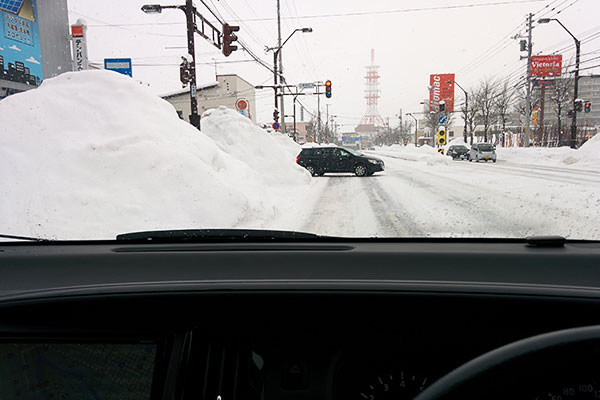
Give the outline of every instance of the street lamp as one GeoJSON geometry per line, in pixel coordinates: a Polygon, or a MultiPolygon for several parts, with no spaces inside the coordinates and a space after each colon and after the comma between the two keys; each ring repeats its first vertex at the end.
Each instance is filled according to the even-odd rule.
{"type": "MultiPolygon", "coordinates": [[[[294,30],[280,46],[273,48],[268,49],[270,50],[274,50],[274,70],[273,68],[274,76],[275,94],[274,101],[274,105],[277,110],[278,104],[277,100],[279,96],[279,92],[277,87],[278,83],[278,71],[277,58],[282,48],[296,32],[309,33],[313,31],[313,29],[309,27],[304,28],[298,28],[294,30]]],[[[282,131],[285,132],[285,118],[282,113],[282,131]]],[[[284,99],[281,95],[281,102],[283,106],[284,99]]],[[[283,112],[283,107],[281,107],[281,108],[283,112]]]]}
{"type": "Polygon", "coordinates": [[[196,10],[192,0],[186,0],[186,5],[171,5],[165,6],[157,4],[147,4],[142,6],[141,9],[144,13],[151,14],[157,14],[161,13],[163,9],[180,9],[186,14],[187,30],[188,53],[191,58],[189,65],[189,69],[190,77],[189,81],[190,85],[190,98],[191,114],[189,117],[191,124],[200,130],[200,117],[198,113],[198,108],[196,94],[197,83],[196,82],[195,49],[194,40],[194,33],[196,28],[195,19],[196,10]]]}
{"type": "Polygon", "coordinates": [[[418,126],[417,119],[412,113],[408,113],[405,115],[411,116],[415,121],[415,147],[418,147],[418,143],[417,132],[418,126]]]}
{"type": "Polygon", "coordinates": [[[538,20],[538,24],[548,23],[551,21],[555,21],[559,23],[566,32],[574,39],[576,47],[576,55],[575,76],[573,102],[573,108],[571,130],[571,139],[570,148],[576,148],[577,128],[576,120],[577,116],[576,107],[577,109],[578,89],[579,70],[580,54],[580,42],[559,20],[554,18],[542,18],[538,20]]]}
{"type": "MultiPolygon", "coordinates": [[[[455,84],[464,92],[465,98],[465,108],[464,129],[463,134],[465,145],[467,142],[467,122],[468,102],[468,94],[467,92],[458,82],[454,81],[454,85],[455,84]]],[[[453,82],[452,81],[448,81],[445,83],[449,84],[453,82]]],[[[471,143],[470,143],[472,146],[473,139],[471,135],[471,143]]]]}

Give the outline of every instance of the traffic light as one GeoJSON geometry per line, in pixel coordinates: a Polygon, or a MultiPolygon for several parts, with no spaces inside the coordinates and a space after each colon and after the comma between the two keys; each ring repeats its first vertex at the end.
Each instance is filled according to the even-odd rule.
{"type": "Polygon", "coordinates": [[[228,56],[234,51],[238,49],[238,47],[231,44],[239,39],[233,32],[236,32],[240,30],[240,26],[231,26],[228,24],[223,24],[223,48],[222,48],[224,56],[228,56]]]}
{"type": "Polygon", "coordinates": [[[438,137],[437,144],[440,146],[445,146],[447,143],[446,133],[446,129],[444,126],[440,126],[438,129],[438,137]]]}
{"type": "Polygon", "coordinates": [[[575,108],[578,113],[579,112],[583,111],[583,100],[579,99],[577,101],[576,99],[575,108]]]}
{"type": "Polygon", "coordinates": [[[443,100],[439,102],[439,112],[445,112],[445,100],[444,102],[443,100]]]}
{"type": "Polygon", "coordinates": [[[591,112],[591,102],[586,102],[584,106],[584,110],[586,114],[587,113],[591,112]]]}
{"type": "Polygon", "coordinates": [[[183,61],[180,65],[180,80],[183,86],[187,85],[189,83],[190,79],[190,75],[189,64],[188,60],[182,57],[183,61]]]}
{"type": "Polygon", "coordinates": [[[521,40],[520,43],[520,51],[522,52],[527,51],[527,41],[525,40],[521,40]]]}
{"type": "Polygon", "coordinates": [[[325,83],[325,94],[327,98],[331,98],[332,96],[331,90],[332,86],[332,82],[329,80],[328,79],[325,83]]]}
{"type": "Polygon", "coordinates": [[[278,109],[275,109],[273,113],[273,118],[274,122],[278,122],[279,120],[279,113],[278,109]]]}

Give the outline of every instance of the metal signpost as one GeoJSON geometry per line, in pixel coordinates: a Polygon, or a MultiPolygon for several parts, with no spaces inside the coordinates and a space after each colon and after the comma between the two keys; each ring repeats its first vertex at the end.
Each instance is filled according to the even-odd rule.
{"type": "Polygon", "coordinates": [[[104,58],[104,69],[114,71],[132,77],[132,62],[131,58],[104,58]]]}

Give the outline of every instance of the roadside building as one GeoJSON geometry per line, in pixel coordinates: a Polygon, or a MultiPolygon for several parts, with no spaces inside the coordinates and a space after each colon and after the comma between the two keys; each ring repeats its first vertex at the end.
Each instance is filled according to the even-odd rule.
{"type": "MultiPolygon", "coordinates": [[[[295,139],[298,143],[302,144],[307,142],[307,128],[308,122],[303,122],[297,121],[296,124],[295,139]]],[[[286,122],[286,132],[291,135],[295,134],[294,133],[294,123],[292,122],[290,123],[286,122]]]]}
{"type": "MultiPolygon", "coordinates": [[[[232,109],[236,109],[236,102],[240,99],[245,99],[248,105],[247,109],[240,112],[248,117],[254,122],[256,122],[256,103],[254,86],[239,76],[234,74],[229,74],[225,75],[217,75],[217,81],[203,85],[198,85],[197,90],[198,112],[201,116],[205,110],[216,108],[222,105],[232,109]]],[[[164,94],[161,97],[173,105],[181,118],[189,122],[189,116],[191,113],[189,89],[183,89],[175,92],[164,94]]]]}
{"type": "Polygon", "coordinates": [[[15,0],[0,7],[0,18],[2,22],[4,32],[0,37],[0,100],[12,94],[38,87],[44,79],[50,78],[64,72],[72,71],[72,64],[67,6],[67,0],[42,1],[38,0],[15,0]]]}

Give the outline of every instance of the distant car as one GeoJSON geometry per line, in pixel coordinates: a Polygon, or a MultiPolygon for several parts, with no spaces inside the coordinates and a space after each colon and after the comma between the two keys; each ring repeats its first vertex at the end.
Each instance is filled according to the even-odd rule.
{"type": "Polygon", "coordinates": [[[474,161],[478,162],[482,160],[486,162],[491,160],[495,163],[497,159],[496,155],[495,148],[492,144],[488,143],[477,143],[473,144],[469,152],[469,161],[474,161]]]}
{"type": "Polygon", "coordinates": [[[302,149],[296,160],[297,163],[305,168],[314,176],[320,176],[326,173],[335,173],[346,172],[353,173],[357,176],[368,176],[372,175],[376,172],[383,171],[385,167],[384,162],[377,158],[369,156],[347,149],[339,147],[315,147],[302,149]]]}
{"type": "Polygon", "coordinates": [[[452,157],[453,160],[460,159],[467,159],[468,157],[469,150],[466,146],[462,145],[453,145],[448,147],[447,155],[452,157]]]}

